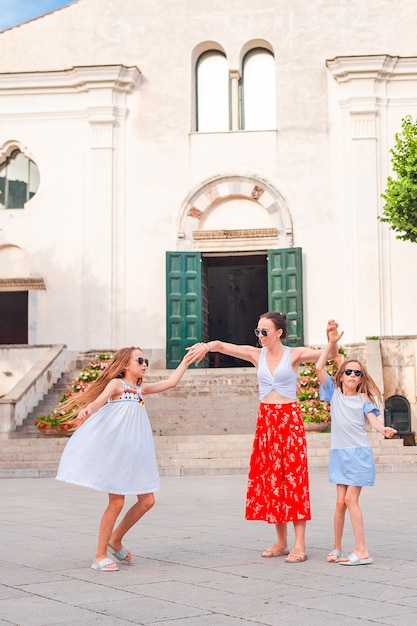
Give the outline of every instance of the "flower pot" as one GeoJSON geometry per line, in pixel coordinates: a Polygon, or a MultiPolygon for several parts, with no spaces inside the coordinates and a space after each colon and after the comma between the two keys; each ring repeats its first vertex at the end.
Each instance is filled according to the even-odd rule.
{"type": "Polygon", "coordinates": [[[322,432],[326,431],[329,427],[330,424],[327,422],[304,422],[304,427],[306,432],[322,432]]]}
{"type": "Polygon", "coordinates": [[[40,431],[44,436],[51,437],[67,437],[71,435],[71,433],[66,430],[59,427],[47,427],[40,429],[40,431]]]}

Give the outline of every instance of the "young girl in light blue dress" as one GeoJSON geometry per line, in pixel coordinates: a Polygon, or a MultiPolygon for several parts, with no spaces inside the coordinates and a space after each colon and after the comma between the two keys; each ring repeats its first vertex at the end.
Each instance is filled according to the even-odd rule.
{"type": "Polygon", "coordinates": [[[113,360],[88,389],[63,405],[67,409],[74,405],[79,410],[78,415],[79,420],[86,420],[74,433],[64,449],[56,478],[61,481],[91,488],[108,494],[109,501],[101,519],[97,548],[91,568],[103,571],[119,571],[117,563],[107,556],[107,551],[120,562],[132,565],[132,553],[122,545],[122,540],[127,531],[155,504],[154,492],[158,490],[160,484],[152,431],[145,407],[144,396],[165,391],[177,385],[192,359],[188,353],[167,379],[151,383],[142,383],[148,364],[140,348],[130,347],[117,351],[113,360]],[[123,507],[125,495],[135,495],[137,500],[115,528],[116,521],[123,507]]]}
{"type": "Polygon", "coordinates": [[[377,404],[382,404],[381,393],[361,362],[356,359],[346,360],[339,368],[333,380],[326,371],[325,366],[331,349],[339,340],[343,334],[335,329],[329,333],[329,343],[322,353],[316,365],[320,386],[320,399],[330,403],[331,417],[331,445],[329,461],[329,480],[337,485],[337,497],[334,518],[334,547],[327,557],[327,562],[337,562],[343,565],[363,565],[372,563],[365,541],[362,511],[359,505],[359,497],[363,486],[373,486],[375,479],[375,463],[372,449],[369,444],[366,428],[366,419],[371,426],[386,437],[391,438],[397,431],[384,425],[378,418],[380,414],[377,404]],[[346,511],[348,508],[355,540],[355,549],[346,559],[342,554],[342,538],[346,511]]]}

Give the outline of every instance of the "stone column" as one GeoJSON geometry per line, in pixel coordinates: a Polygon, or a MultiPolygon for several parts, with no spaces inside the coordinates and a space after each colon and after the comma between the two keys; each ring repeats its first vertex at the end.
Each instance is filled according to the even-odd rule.
{"type": "Polygon", "coordinates": [[[390,268],[388,260],[390,255],[388,234],[376,217],[382,212],[381,194],[385,183],[381,168],[380,140],[383,133],[384,117],[387,104],[387,86],[396,63],[396,58],[382,55],[366,57],[338,57],[326,63],[338,85],[337,96],[341,112],[340,118],[342,127],[338,129],[342,144],[340,145],[343,181],[340,187],[344,202],[344,251],[341,263],[341,278],[346,286],[347,308],[356,336],[379,336],[391,332],[390,303],[392,298],[390,268]]]}
{"type": "Polygon", "coordinates": [[[84,311],[89,342],[92,347],[106,346],[110,348],[119,348],[125,345],[125,290],[126,286],[125,263],[125,185],[124,181],[125,125],[127,114],[126,94],[132,90],[139,77],[138,68],[126,68],[122,66],[110,66],[98,68],[84,68],[80,71],[88,72],[86,79],[87,98],[89,105],[87,109],[88,120],[91,130],[89,177],[86,181],[91,210],[86,212],[84,233],[86,237],[83,248],[83,273],[85,277],[82,307],[84,311]]]}

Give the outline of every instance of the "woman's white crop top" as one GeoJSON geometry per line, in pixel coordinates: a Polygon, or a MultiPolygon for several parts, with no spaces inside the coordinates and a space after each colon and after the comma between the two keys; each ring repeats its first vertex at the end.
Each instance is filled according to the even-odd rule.
{"type": "Polygon", "coordinates": [[[257,373],[259,386],[259,395],[261,401],[270,391],[274,390],[284,397],[296,399],[296,387],[298,375],[292,368],[290,356],[290,347],[285,347],[284,353],[279,364],[272,375],[268,367],[266,356],[266,348],[262,348],[259,360],[257,373]]]}

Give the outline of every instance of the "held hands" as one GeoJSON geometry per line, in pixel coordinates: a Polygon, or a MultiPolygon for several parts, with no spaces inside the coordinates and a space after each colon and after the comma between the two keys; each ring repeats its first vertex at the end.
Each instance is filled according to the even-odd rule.
{"type": "MultiPolygon", "coordinates": [[[[195,357],[189,352],[187,352],[184,356],[182,360],[187,366],[194,362],[195,361],[195,357]]],[[[189,348],[186,348],[186,350],[189,350],[189,348]]]]}
{"type": "Polygon", "coordinates": [[[381,432],[385,438],[392,438],[396,433],[397,435],[397,430],[390,427],[383,427],[382,431],[381,432]]]}
{"type": "Polygon", "coordinates": [[[329,320],[328,322],[326,331],[329,344],[330,343],[336,343],[340,340],[344,333],[344,330],[339,333],[338,329],[339,325],[335,320],[329,320]]]}
{"type": "Polygon", "coordinates": [[[190,358],[189,364],[194,362],[196,366],[199,364],[209,351],[209,347],[207,343],[200,342],[193,345],[185,349],[189,352],[185,355],[190,358]]]}

